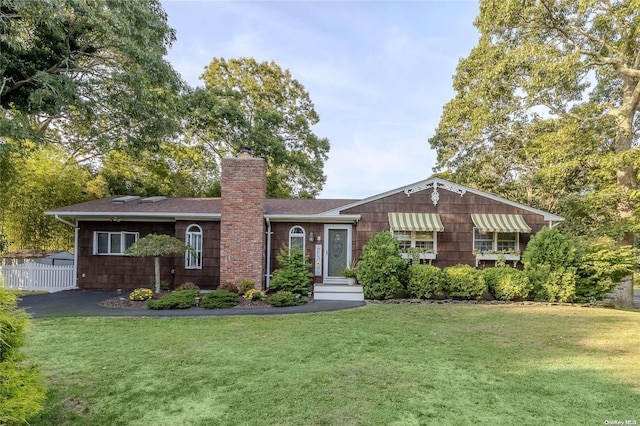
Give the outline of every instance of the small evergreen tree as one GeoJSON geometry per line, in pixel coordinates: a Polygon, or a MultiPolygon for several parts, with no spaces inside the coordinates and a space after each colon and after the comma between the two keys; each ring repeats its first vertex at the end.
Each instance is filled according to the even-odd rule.
{"type": "Polygon", "coordinates": [[[290,250],[283,246],[280,250],[277,259],[281,267],[273,272],[273,276],[270,281],[270,287],[275,290],[282,290],[305,295],[309,293],[311,279],[313,275],[309,270],[311,265],[302,249],[296,246],[290,248],[290,250]]]}

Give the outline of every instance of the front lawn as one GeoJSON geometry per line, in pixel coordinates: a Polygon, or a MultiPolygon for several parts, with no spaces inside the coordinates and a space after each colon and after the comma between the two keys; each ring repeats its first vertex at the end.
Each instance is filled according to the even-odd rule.
{"type": "Polygon", "coordinates": [[[34,320],[28,350],[29,358],[40,363],[48,379],[49,397],[45,412],[30,424],[215,425],[404,425],[435,424],[603,424],[608,420],[640,420],[640,312],[560,306],[494,305],[368,305],[362,308],[328,313],[268,316],[169,318],[63,318],[34,320]]]}

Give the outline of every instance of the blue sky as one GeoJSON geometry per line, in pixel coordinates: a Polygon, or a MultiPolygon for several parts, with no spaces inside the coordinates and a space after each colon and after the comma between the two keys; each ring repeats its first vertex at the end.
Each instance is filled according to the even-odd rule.
{"type": "Polygon", "coordinates": [[[479,9],[475,1],[229,1],[202,1],[162,0],[170,24],[177,32],[177,39],[167,58],[191,86],[203,85],[199,78],[204,68],[215,57],[233,58],[252,57],[259,61],[274,61],[281,67],[288,70],[308,91],[321,121],[313,129],[315,134],[330,139],[331,149],[325,168],[327,180],[321,198],[363,198],[429,178],[437,156],[429,147],[427,140],[433,135],[445,103],[453,97],[452,80],[459,59],[466,57],[479,38],[473,23],[479,9]]]}

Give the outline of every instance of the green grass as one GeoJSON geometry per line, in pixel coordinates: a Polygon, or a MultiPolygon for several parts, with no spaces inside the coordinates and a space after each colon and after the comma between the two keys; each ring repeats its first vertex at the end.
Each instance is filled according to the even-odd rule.
{"type": "Polygon", "coordinates": [[[34,320],[27,355],[40,364],[48,379],[49,392],[46,410],[30,424],[121,425],[354,425],[603,424],[605,420],[640,419],[640,312],[558,306],[486,305],[370,305],[359,309],[317,314],[190,318],[66,318],[34,320]]]}

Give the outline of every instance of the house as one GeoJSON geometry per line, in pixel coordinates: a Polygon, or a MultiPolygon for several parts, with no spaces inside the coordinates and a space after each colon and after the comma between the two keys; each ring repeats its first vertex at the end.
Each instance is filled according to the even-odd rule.
{"type": "Polygon", "coordinates": [[[222,198],[177,198],[124,196],[97,200],[65,207],[45,212],[75,228],[76,283],[79,288],[130,288],[149,285],[153,272],[153,262],[124,256],[123,251],[140,237],[150,233],[169,234],[189,244],[195,252],[162,259],[162,278],[173,286],[190,281],[205,289],[215,289],[221,284],[233,284],[244,278],[252,279],[260,289],[268,289],[280,247],[301,246],[312,263],[315,299],[363,300],[361,286],[347,286],[342,271],[353,261],[360,259],[363,248],[373,233],[389,229],[398,239],[407,256],[416,249],[422,261],[441,267],[462,263],[481,267],[492,266],[501,256],[516,266],[530,237],[544,226],[554,226],[564,218],[438,178],[432,178],[360,200],[322,199],[266,199],[265,162],[243,151],[237,158],[224,158],[222,165],[222,198]]]}
{"type": "Polygon", "coordinates": [[[10,252],[5,254],[0,257],[0,263],[16,264],[20,264],[32,262],[47,265],[57,266],[62,265],[72,265],[74,260],[74,255],[66,251],[27,250],[18,250],[20,251],[10,252]]]}

